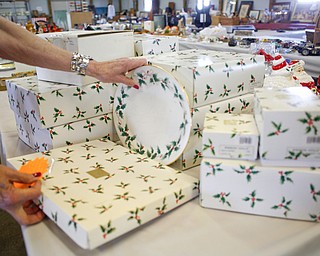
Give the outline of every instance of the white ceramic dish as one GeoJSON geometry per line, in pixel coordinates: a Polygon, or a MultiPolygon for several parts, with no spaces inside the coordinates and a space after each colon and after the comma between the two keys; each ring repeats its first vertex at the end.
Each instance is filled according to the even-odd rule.
{"type": "Polygon", "coordinates": [[[137,89],[120,84],[115,94],[114,111],[114,120],[117,133],[123,145],[136,152],[141,153],[146,153],[149,157],[167,165],[175,161],[181,155],[185,148],[189,138],[191,126],[191,116],[188,99],[186,94],[179,83],[171,74],[160,68],[155,66],[145,66],[137,68],[130,75],[141,88],[137,89]]]}

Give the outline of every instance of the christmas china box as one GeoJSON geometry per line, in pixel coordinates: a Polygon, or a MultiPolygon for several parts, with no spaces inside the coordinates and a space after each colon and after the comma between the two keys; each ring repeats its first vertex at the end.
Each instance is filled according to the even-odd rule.
{"type": "Polygon", "coordinates": [[[243,114],[207,113],[205,117],[203,135],[203,150],[202,155],[206,158],[210,157],[217,158],[237,159],[256,160],[258,152],[259,135],[254,118],[253,114],[243,114]]]}
{"type": "Polygon", "coordinates": [[[253,111],[253,93],[249,93],[243,95],[231,98],[230,99],[211,104],[201,107],[193,108],[191,109],[192,115],[192,123],[189,140],[185,149],[182,154],[178,159],[172,166],[179,169],[188,169],[195,166],[200,165],[202,157],[203,146],[202,142],[203,138],[203,133],[205,117],[207,113],[215,113],[238,114],[242,113],[245,114],[251,114],[253,111]]]}
{"type": "Polygon", "coordinates": [[[42,195],[39,199],[40,206],[48,217],[53,221],[72,239],[81,247],[87,249],[93,249],[143,225],[148,222],[165,214],[169,211],[185,203],[198,195],[198,189],[199,183],[198,179],[163,165],[142,155],[133,153],[121,146],[106,140],[97,140],[86,143],[55,149],[44,154],[40,153],[9,159],[9,163],[18,170],[23,163],[41,156],[48,157],[49,161],[55,159],[51,171],[42,177],[42,195]]]}
{"type": "Polygon", "coordinates": [[[278,167],[264,166],[258,161],[250,161],[223,159],[203,158],[200,170],[200,203],[202,207],[252,214],[269,216],[289,219],[293,219],[320,222],[320,206],[319,202],[320,190],[320,168],[296,167],[278,167]]]}
{"type": "Polygon", "coordinates": [[[255,91],[255,101],[254,112],[256,121],[260,135],[260,143],[259,152],[261,159],[264,164],[286,166],[300,166],[305,167],[316,166],[320,166],[320,98],[313,93],[312,91],[305,87],[290,87],[286,88],[260,88],[255,91]]]}
{"type": "Polygon", "coordinates": [[[113,117],[111,113],[106,113],[98,116],[53,127],[45,128],[35,128],[29,119],[33,118],[29,116],[23,117],[19,114],[15,114],[16,126],[19,138],[26,144],[34,150],[40,152],[51,150],[51,149],[74,144],[98,139],[103,137],[108,139],[114,141],[118,138],[115,131],[113,121],[113,117]]]}
{"type": "Polygon", "coordinates": [[[168,53],[152,56],[147,56],[148,61],[153,65],[159,66],[172,73],[184,88],[188,96],[191,107],[198,107],[210,104],[230,98],[252,92],[254,88],[262,86],[265,73],[264,57],[259,55],[241,54],[237,53],[201,50],[186,50],[173,53],[168,53]]]}
{"type": "MultiPolygon", "coordinates": [[[[80,30],[78,31],[60,32],[39,34],[40,37],[59,47],[71,52],[78,52],[82,54],[87,55],[98,61],[106,61],[118,58],[127,57],[134,57],[134,51],[133,32],[129,31],[90,31],[80,30]]],[[[89,76],[83,76],[79,75],[74,72],[68,72],[52,70],[44,68],[38,67],[36,69],[38,78],[42,80],[63,83],[78,85],[85,85],[97,81],[97,79],[89,76]]]]}
{"type": "Polygon", "coordinates": [[[153,36],[142,36],[138,35],[134,36],[134,43],[135,55],[138,56],[155,55],[164,53],[173,52],[179,51],[179,39],[178,37],[170,36],[163,36],[159,37],[153,36]]]}
{"type": "Polygon", "coordinates": [[[33,127],[40,128],[47,128],[54,127],[65,124],[98,116],[112,112],[112,106],[116,89],[115,84],[97,82],[83,86],[75,86],[64,84],[50,82],[40,81],[35,77],[27,77],[7,81],[8,99],[12,110],[21,117],[28,120],[33,127]]]}

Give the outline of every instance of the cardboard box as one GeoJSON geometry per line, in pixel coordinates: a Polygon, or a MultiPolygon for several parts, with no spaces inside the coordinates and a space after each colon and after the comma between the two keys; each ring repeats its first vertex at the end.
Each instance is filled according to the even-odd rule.
{"type": "Polygon", "coordinates": [[[218,113],[241,114],[239,113],[248,114],[253,114],[253,94],[246,94],[241,96],[235,97],[228,100],[222,101],[216,103],[201,107],[192,109],[192,124],[190,136],[188,143],[183,153],[176,162],[171,165],[175,168],[184,170],[199,165],[203,156],[202,155],[203,146],[202,145],[203,134],[205,115],[208,113],[218,113]]]}
{"type": "Polygon", "coordinates": [[[245,94],[249,92],[253,92],[253,88],[262,86],[265,72],[264,56],[254,56],[254,55],[215,51],[197,50],[186,50],[181,52],[163,54],[155,56],[147,56],[148,61],[155,65],[159,66],[172,73],[185,89],[189,99],[191,107],[199,107],[245,94]]]}
{"type": "Polygon", "coordinates": [[[259,150],[262,161],[265,164],[284,166],[320,166],[320,99],[307,88],[303,87],[291,87],[287,88],[263,88],[255,90],[255,117],[260,135],[260,145],[259,150]]]}
{"type": "Polygon", "coordinates": [[[214,113],[216,114],[207,113],[205,117],[203,135],[203,149],[202,153],[203,157],[223,158],[234,159],[256,160],[257,158],[259,139],[259,135],[254,118],[252,114],[228,114],[214,113]]]}
{"type": "Polygon", "coordinates": [[[294,219],[318,222],[320,218],[319,189],[320,189],[320,169],[289,167],[271,167],[263,166],[257,161],[249,161],[222,159],[204,158],[201,163],[200,178],[200,203],[203,207],[244,213],[262,215],[290,219],[294,219]]]}
{"type": "MultiPolygon", "coordinates": [[[[98,61],[106,61],[123,57],[134,57],[133,32],[129,31],[90,31],[78,30],[80,31],[60,32],[39,34],[39,36],[51,42],[55,45],[71,52],[78,52],[82,54],[87,55],[98,61]]],[[[68,72],[52,70],[38,67],[36,69],[39,80],[42,80],[77,85],[86,85],[97,81],[97,79],[92,77],[79,75],[74,72],[68,72]]]]}
{"type": "Polygon", "coordinates": [[[137,56],[156,55],[164,53],[174,52],[179,51],[179,38],[174,36],[161,36],[157,37],[153,36],[136,36],[134,37],[135,43],[134,41],[135,55],[137,56]]]}
{"type": "Polygon", "coordinates": [[[86,119],[112,112],[113,99],[116,88],[115,84],[97,82],[80,87],[63,84],[40,81],[35,77],[27,77],[7,81],[7,87],[9,100],[11,108],[16,113],[24,118],[29,118],[30,124],[37,128],[46,128],[58,126],[68,123],[86,119]]]}
{"type": "Polygon", "coordinates": [[[98,139],[104,137],[112,141],[117,138],[114,126],[112,113],[106,113],[106,114],[87,119],[53,127],[45,128],[40,128],[34,127],[30,121],[31,117],[23,117],[17,114],[15,114],[16,125],[19,138],[34,150],[40,152],[47,151],[56,148],[98,139]]]}
{"type": "MultiPolygon", "coordinates": [[[[81,247],[87,249],[93,249],[143,225],[148,222],[165,214],[169,211],[187,202],[198,195],[199,181],[195,178],[158,163],[139,154],[134,154],[121,146],[105,140],[98,140],[90,142],[52,150],[46,157],[54,159],[53,170],[42,178],[42,198],[40,198],[41,207],[46,215],[51,219],[69,236],[81,247]]],[[[10,159],[8,161],[14,168],[19,169],[21,165],[21,160],[27,161],[43,155],[38,153],[10,159]]]]}

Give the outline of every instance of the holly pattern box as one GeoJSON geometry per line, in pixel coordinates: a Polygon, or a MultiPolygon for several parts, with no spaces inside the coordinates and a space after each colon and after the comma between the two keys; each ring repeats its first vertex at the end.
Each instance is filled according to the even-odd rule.
{"type": "Polygon", "coordinates": [[[215,103],[204,106],[191,109],[192,120],[192,124],[191,128],[190,135],[187,145],[183,153],[176,162],[171,165],[178,169],[187,169],[199,165],[203,156],[203,142],[202,144],[205,117],[207,113],[240,114],[253,114],[253,105],[254,97],[252,93],[247,94],[235,97],[215,103]]]}
{"type": "Polygon", "coordinates": [[[38,153],[10,159],[8,161],[14,168],[19,169],[22,164],[37,157],[46,157],[50,160],[55,159],[51,172],[42,177],[42,196],[40,200],[41,207],[47,216],[51,219],[82,248],[93,249],[130,231],[141,226],[151,220],[159,217],[171,210],[185,203],[198,195],[199,183],[198,179],[163,165],[142,155],[133,153],[121,146],[106,140],[97,140],[90,142],[56,149],[42,154],[38,153]]]}
{"type": "Polygon", "coordinates": [[[114,126],[112,113],[107,113],[103,115],[66,124],[47,128],[35,128],[30,121],[30,117],[26,117],[24,118],[17,114],[15,114],[16,124],[19,138],[34,150],[38,152],[41,152],[64,146],[98,139],[104,137],[110,140],[114,141],[118,138],[114,126]]]}
{"type": "MultiPolygon", "coordinates": [[[[109,31],[99,31],[77,30],[76,31],[45,33],[37,35],[50,42],[56,46],[64,49],[70,52],[77,52],[89,56],[98,61],[107,61],[124,57],[134,57],[134,46],[133,31],[117,31],[113,30],[109,31]]],[[[96,78],[88,76],[80,76],[75,72],[68,72],[38,67],[36,69],[39,80],[71,84],[80,86],[89,84],[97,81],[96,78]]]]}
{"type": "Polygon", "coordinates": [[[188,96],[191,107],[198,107],[210,104],[247,93],[253,92],[253,88],[262,86],[265,73],[264,57],[259,55],[254,55],[226,52],[199,50],[186,50],[173,53],[169,53],[153,56],[147,56],[148,61],[153,65],[159,66],[172,73],[185,89],[188,96]]]}
{"type": "Polygon", "coordinates": [[[162,36],[158,37],[154,36],[136,35],[134,37],[134,43],[135,55],[138,56],[155,55],[165,53],[175,52],[179,51],[179,38],[174,36],[162,36]]]}
{"type": "Polygon", "coordinates": [[[28,77],[9,80],[7,80],[7,84],[8,97],[11,109],[23,118],[28,118],[33,127],[40,128],[48,128],[66,124],[72,122],[86,119],[112,112],[113,101],[116,88],[116,84],[104,83],[98,82],[83,86],[75,86],[64,84],[40,81],[35,77],[28,77]]]}
{"type": "Polygon", "coordinates": [[[252,161],[221,159],[204,158],[202,161],[200,171],[200,203],[203,207],[244,213],[262,215],[290,219],[294,219],[320,222],[320,169],[296,167],[272,167],[262,166],[259,161],[252,161]]]}
{"type": "Polygon", "coordinates": [[[237,159],[256,160],[258,151],[259,135],[255,122],[253,114],[243,114],[207,113],[205,117],[203,135],[203,157],[207,157],[237,159]]]}
{"type": "Polygon", "coordinates": [[[260,149],[259,147],[260,156],[264,164],[287,166],[300,166],[304,167],[313,166],[320,166],[320,98],[313,93],[312,91],[305,87],[291,87],[287,88],[260,88],[255,90],[255,104],[254,111],[256,120],[260,135],[260,149]]]}

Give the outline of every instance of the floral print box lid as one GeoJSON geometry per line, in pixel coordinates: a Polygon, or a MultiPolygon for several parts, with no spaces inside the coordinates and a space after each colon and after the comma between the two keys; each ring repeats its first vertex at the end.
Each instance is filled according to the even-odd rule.
{"type": "Polygon", "coordinates": [[[197,179],[163,165],[139,154],[134,154],[123,147],[106,140],[94,141],[56,149],[42,154],[40,153],[9,159],[9,163],[17,169],[26,161],[43,156],[54,159],[52,171],[43,177],[42,188],[43,195],[40,199],[41,206],[46,215],[51,219],[82,248],[92,249],[116,238],[175,208],[197,196],[199,183],[197,179]]]}

